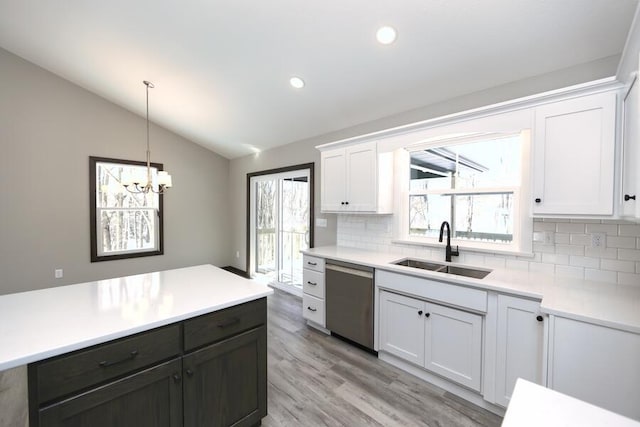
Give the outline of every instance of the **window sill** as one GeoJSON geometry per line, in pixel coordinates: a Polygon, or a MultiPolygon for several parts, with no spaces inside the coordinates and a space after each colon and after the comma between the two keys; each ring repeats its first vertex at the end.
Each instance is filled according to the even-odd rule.
{"type": "MultiPolygon", "coordinates": [[[[469,252],[485,253],[499,255],[508,255],[521,257],[534,258],[535,254],[532,252],[487,248],[482,248],[460,245],[456,243],[452,243],[452,246],[458,246],[462,250],[469,252]]],[[[444,243],[433,243],[422,241],[413,240],[391,239],[391,244],[400,244],[436,248],[444,248],[444,243]]]]}

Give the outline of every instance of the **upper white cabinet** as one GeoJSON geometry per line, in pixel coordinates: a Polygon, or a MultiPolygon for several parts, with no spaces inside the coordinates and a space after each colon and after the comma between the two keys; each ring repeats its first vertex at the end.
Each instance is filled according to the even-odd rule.
{"type": "Polygon", "coordinates": [[[367,142],[340,148],[321,151],[321,211],[327,212],[391,213],[392,189],[392,178],[393,157],[392,153],[378,153],[376,142],[367,142]]]}
{"type": "Polygon", "coordinates": [[[640,164],[640,98],[640,84],[636,74],[623,100],[623,123],[621,173],[622,178],[620,200],[621,205],[620,210],[622,217],[640,219],[640,172],[638,168],[640,164]]]}
{"type": "Polygon", "coordinates": [[[613,215],[616,97],[615,92],[604,92],[542,105],[535,108],[533,174],[533,214],[548,215],[613,215]]]}
{"type": "Polygon", "coordinates": [[[544,340],[546,324],[545,319],[540,312],[540,302],[504,295],[497,295],[497,330],[495,394],[495,402],[505,407],[508,405],[517,378],[522,378],[541,385],[546,385],[546,361],[544,340]]]}

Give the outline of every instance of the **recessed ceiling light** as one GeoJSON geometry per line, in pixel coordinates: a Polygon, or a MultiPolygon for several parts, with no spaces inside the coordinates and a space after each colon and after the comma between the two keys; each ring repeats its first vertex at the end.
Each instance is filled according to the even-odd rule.
{"type": "Polygon", "coordinates": [[[386,45],[393,43],[396,39],[397,35],[396,31],[393,27],[389,26],[383,26],[378,29],[376,33],[376,37],[379,43],[386,45]]]}
{"type": "Polygon", "coordinates": [[[298,77],[292,77],[291,76],[290,81],[291,86],[297,89],[300,89],[304,87],[305,85],[305,81],[298,77]]]}

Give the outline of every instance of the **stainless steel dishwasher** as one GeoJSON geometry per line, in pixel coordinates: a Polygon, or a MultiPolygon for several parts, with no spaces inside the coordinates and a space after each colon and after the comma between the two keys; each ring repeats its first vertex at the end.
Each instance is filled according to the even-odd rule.
{"type": "Polygon", "coordinates": [[[334,334],[354,342],[368,349],[373,350],[374,323],[373,319],[374,313],[374,272],[373,268],[330,260],[326,261],[325,268],[325,279],[326,327],[334,334]]]}

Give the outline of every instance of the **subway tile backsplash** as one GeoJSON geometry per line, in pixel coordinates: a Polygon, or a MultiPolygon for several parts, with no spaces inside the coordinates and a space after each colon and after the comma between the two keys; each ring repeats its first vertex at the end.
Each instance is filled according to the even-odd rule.
{"type": "MultiPolygon", "coordinates": [[[[640,286],[640,225],[623,221],[595,220],[534,219],[534,231],[554,232],[554,244],[543,244],[535,241],[533,245],[533,256],[519,256],[484,253],[461,249],[461,256],[455,259],[459,262],[493,268],[507,268],[554,274],[566,277],[584,278],[590,280],[640,286]],[[601,233],[605,235],[604,246],[599,248],[591,248],[591,233],[601,233]]],[[[399,258],[403,256],[412,256],[437,259],[444,259],[444,249],[431,247],[393,243],[393,216],[382,216],[338,214],[337,245],[360,248],[398,254],[399,258]]]]}

